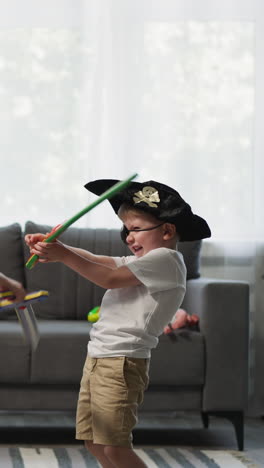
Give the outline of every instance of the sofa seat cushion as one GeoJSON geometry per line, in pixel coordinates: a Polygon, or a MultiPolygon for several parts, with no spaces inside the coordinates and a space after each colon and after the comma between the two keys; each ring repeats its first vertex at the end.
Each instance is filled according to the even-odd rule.
{"type": "Polygon", "coordinates": [[[18,321],[15,322],[1,321],[0,328],[0,383],[25,383],[29,382],[30,372],[30,350],[29,345],[25,342],[22,329],[18,321]]]}
{"type": "Polygon", "coordinates": [[[162,382],[162,385],[175,386],[201,386],[204,384],[205,368],[205,346],[204,339],[201,333],[182,329],[173,333],[173,340],[167,335],[161,335],[159,345],[152,352],[150,367],[150,386],[159,386],[162,382]]]}
{"type": "Polygon", "coordinates": [[[197,386],[180,386],[176,387],[172,387],[171,389],[159,390],[156,391],[150,388],[145,392],[143,404],[140,406],[139,411],[142,412],[152,412],[155,408],[155,412],[164,411],[171,413],[172,420],[176,421],[175,420],[175,411],[201,411],[202,400],[203,390],[201,386],[197,387],[197,386]]]}
{"type": "Polygon", "coordinates": [[[54,320],[40,321],[39,319],[38,324],[40,335],[40,340],[36,351],[32,354],[31,379],[31,383],[48,384],[57,384],[61,383],[70,384],[79,384],[82,375],[82,371],[87,352],[87,345],[89,338],[89,333],[91,326],[87,321],[74,321],[54,320]]]}

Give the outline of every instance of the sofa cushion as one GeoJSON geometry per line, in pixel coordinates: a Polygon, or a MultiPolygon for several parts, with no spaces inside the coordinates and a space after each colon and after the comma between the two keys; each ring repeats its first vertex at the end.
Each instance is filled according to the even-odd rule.
{"type": "MultiPolygon", "coordinates": [[[[171,423],[175,425],[175,411],[183,412],[184,411],[201,411],[201,404],[203,396],[203,388],[200,386],[178,386],[170,389],[154,390],[153,388],[149,387],[145,393],[143,404],[139,407],[139,412],[147,412],[155,410],[157,412],[165,411],[171,415],[171,423]]],[[[180,464],[175,466],[181,466],[180,464]]],[[[190,467],[195,465],[189,465],[190,467]]],[[[168,421],[166,417],[166,422],[168,421]]]]}
{"type": "MultiPolygon", "coordinates": [[[[6,275],[20,282],[25,285],[24,265],[24,261],[22,241],[22,234],[20,225],[17,223],[15,223],[4,227],[0,227],[0,271],[6,275]]],[[[3,320],[17,317],[14,311],[9,311],[7,312],[1,312],[0,319],[3,320]]]]}
{"type": "Polygon", "coordinates": [[[40,340],[37,349],[32,355],[31,376],[31,383],[38,384],[75,384],[79,385],[87,352],[87,345],[89,338],[89,333],[91,326],[88,322],[80,321],[48,320],[42,321],[40,320],[38,324],[40,335],[40,340]]]}
{"type": "Polygon", "coordinates": [[[168,335],[161,335],[157,348],[152,350],[152,354],[150,366],[150,386],[166,385],[193,386],[200,386],[204,384],[205,368],[205,346],[204,339],[201,333],[183,329],[173,332],[171,337],[168,335]]]}
{"type": "MultiPolygon", "coordinates": [[[[59,263],[51,263],[46,265],[38,264],[31,270],[26,269],[26,279],[29,291],[40,289],[45,289],[50,292],[50,296],[48,300],[34,305],[34,309],[37,317],[51,319],[81,319],[86,320],[87,314],[93,307],[100,305],[105,290],[88,281],[70,269],[59,263]]],[[[80,228],[69,228],[60,237],[61,241],[72,246],[79,247],[97,254],[118,256],[127,255],[127,248],[120,240],[119,230],[80,228]]],[[[45,234],[51,230],[51,226],[38,224],[28,221],[25,227],[25,234],[40,232],[45,234]]],[[[29,256],[29,248],[24,244],[25,263],[29,256]]]]}
{"type": "Polygon", "coordinates": [[[25,284],[24,267],[24,262],[22,242],[22,233],[20,225],[17,223],[4,227],[0,227],[0,271],[9,276],[25,284]]]}
{"type": "Polygon", "coordinates": [[[23,333],[20,324],[17,322],[2,321],[0,327],[0,383],[25,383],[29,382],[30,369],[29,371],[30,363],[30,352],[29,345],[25,342],[23,333]]]}

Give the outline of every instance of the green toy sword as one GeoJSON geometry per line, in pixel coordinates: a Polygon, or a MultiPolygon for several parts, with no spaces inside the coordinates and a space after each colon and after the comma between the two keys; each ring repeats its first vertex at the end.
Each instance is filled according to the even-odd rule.
{"type": "MultiPolygon", "coordinates": [[[[43,241],[44,242],[49,243],[53,241],[67,229],[71,225],[74,223],[85,214],[87,213],[104,201],[105,199],[109,199],[114,196],[117,192],[121,191],[130,184],[131,181],[136,178],[138,174],[134,174],[126,180],[119,182],[107,190],[97,199],[85,208],[72,217],[64,223],[53,228],[51,232],[47,234],[43,241]]],[[[31,255],[26,264],[27,269],[32,269],[37,262],[39,258],[39,256],[35,254],[31,255]]]]}

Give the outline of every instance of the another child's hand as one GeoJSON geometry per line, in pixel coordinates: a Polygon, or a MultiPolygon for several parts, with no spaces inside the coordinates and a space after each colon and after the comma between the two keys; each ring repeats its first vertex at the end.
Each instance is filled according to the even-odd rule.
{"type": "Polygon", "coordinates": [[[169,334],[173,332],[173,329],[171,325],[167,325],[163,330],[164,335],[165,334],[169,334]]]}
{"type": "Polygon", "coordinates": [[[174,319],[169,325],[165,327],[163,331],[165,334],[169,334],[170,333],[174,330],[176,329],[183,328],[186,324],[188,319],[188,315],[186,311],[183,309],[178,309],[174,317],[174,319]]]}
{"type": "Polygon", "coordinates": [[[198,330],[199,324],[198,326],[199,318],[196,314],[189,315],[184,309],[178,309],[176,313],[173,321],[167,326],[163,329],[164,334],[169,334],[173,332],[174,330],[182,328],[187,328],[195,330],[198,330]]]}
{"type": "Polygon", "coordinates": [[[68,251],[67,247],[62,243],[57,240],[49,243],[43,242],[38,242],[32,247],[31,248],[31,253],[34,254],[38,255],[39,259],[38,261],[41,263],[56,262],[63,262],[64,259],[68,251]]]}
{"type": "Polygon", "coordinates": [[[15,297],[14,302],[21,302],[24,298],[26,294],[26,292],[22,284],[19,282],[0,273],[0,290],[8,290],[12,291],[15,297]]]}

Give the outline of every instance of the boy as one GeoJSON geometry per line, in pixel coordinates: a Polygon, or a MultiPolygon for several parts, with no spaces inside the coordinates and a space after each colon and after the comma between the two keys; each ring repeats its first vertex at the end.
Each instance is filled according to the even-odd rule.
{"type": "MultiPolygon", "coordinates": [[[[131,468],[138,468],[146,466],[132,449],[132,431],[137,421],[137,410],[143,399],[143,394],[148,384],[148,372],[151,349],[158,345],[158,336],[162,334],[164,326],[168,324],[181,304],[185,293],[186,281],[186,270],[182,256],[176,249],[178,240],[182,241],[200,239],[210,236],[210,230],[205,220],[193,214],[190,207],[176,191],[165,185],[154,181],[142,183],[133,182],[125,189],[109,200],[115,212],[123,223],[121,236],[134,256],[120,258],[94,255],[81,249],[64,245],[58,241],[50,244],[41,242],[43,236],[39,234],[26,236],[26,241],[30,248],[31,252],[38,255],[41,263],[60,261],[84,277],[107,290],[102,301],[99,320],[93,327],[88,345],[88,355],[84,368],[79,397],[77,413],[77,439],[84,440],[86,446],[104,468],[122,467],[131,468]]],[[[85,185],[88,190],[99,195],[116,183],[116,180],[98,180],[85,185]]]]}

